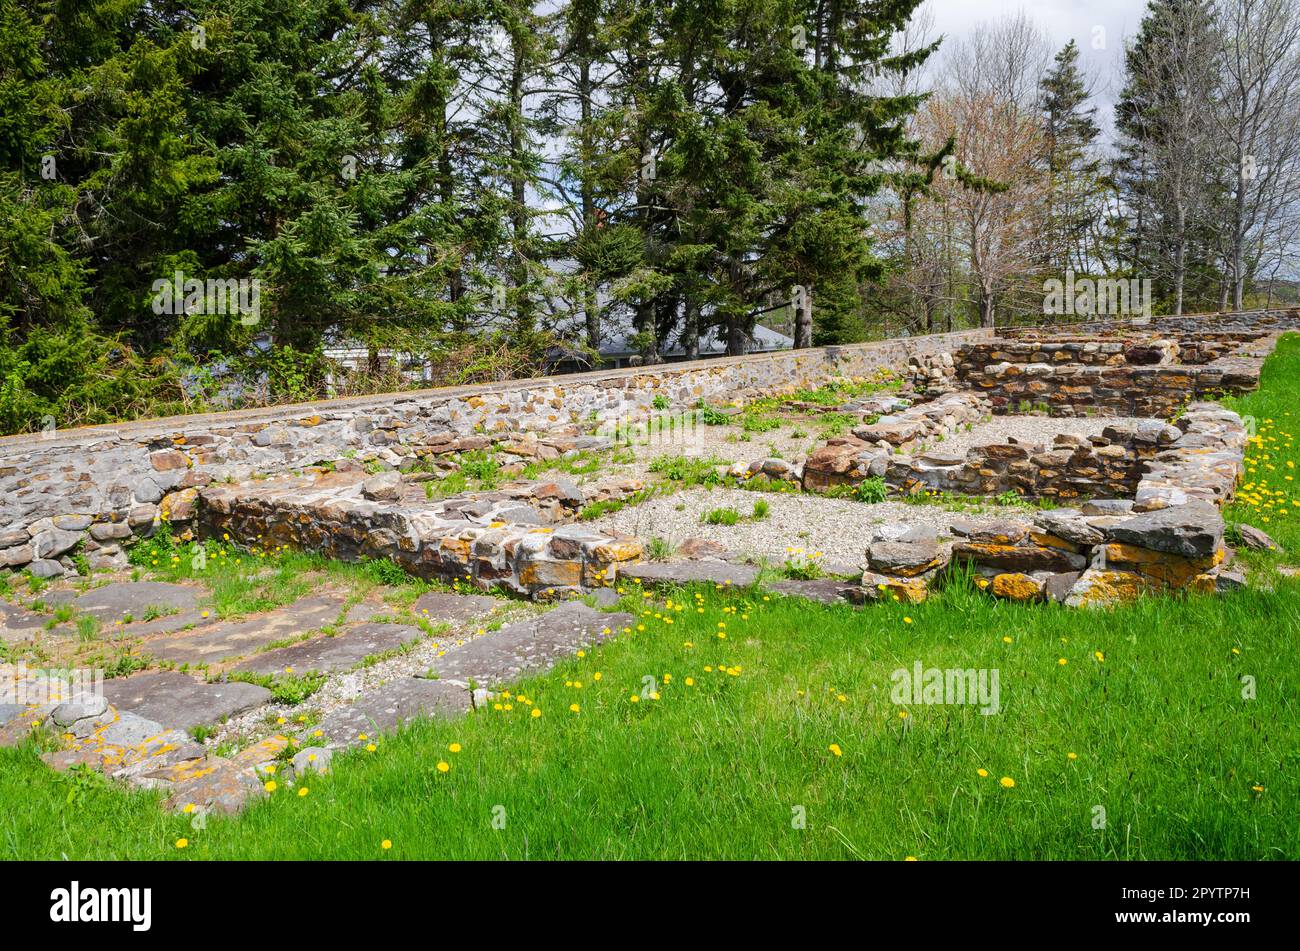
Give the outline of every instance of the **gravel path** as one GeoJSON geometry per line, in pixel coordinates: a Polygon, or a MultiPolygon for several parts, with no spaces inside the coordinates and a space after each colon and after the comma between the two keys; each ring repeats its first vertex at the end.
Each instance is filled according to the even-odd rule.
{"type": "Polygon", "coordinates": [[[796,547],[823,552],[823,561],[860,566],[874,525],[893,522],[934,527],[944,535],[954,520],[989,522],[1010,515],[1025,518],[1024,509],[1012,510],[991,504],[978,511],[954,511],[935,505],[919,505],[896,502],[869,504],[810,495],[757,492],[734,489],[689,490],[669,496],[659,496],[589,523],[595,530],[619,530],[646,539],[659,537],[676,545],[691,537],[712,539],[726,546],[732,553],[766,557],[778,562],[785,561],[787,548],[796,547]],[[733,526],[702,524],[701,515],[711,509],[729,507],[748,517],[758,499],[766,500],[771,508],[767,517],[760,521],[744,520],[733,526]]]}

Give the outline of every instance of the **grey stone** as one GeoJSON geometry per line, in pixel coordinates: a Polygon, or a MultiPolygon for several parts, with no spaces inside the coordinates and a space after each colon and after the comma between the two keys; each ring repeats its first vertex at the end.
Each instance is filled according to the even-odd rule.
{"type": "Polygon", "coordinates": [[[1270,536],[1262,530],[1248,524],[1241,524],[1238,528],[1238,532],[1242,546],[1251,549],[1258,550],[1281,551],[1282,547],[1270,536]]]}
{"type": "Polygon", "coordinates": [[[861,584],[835,579],[814,579],[812,580],[784,580],[775,582],[769,585],[770,589],[780,594],[826,604],[831,604],[860,601],[862,596],[861,584]]]}
{"type": "Polygon", "coordinates": [[[33,560],[27,568],[35,578],[52,578],[59,577],[65,574],[65,569],[59,562],[50,560],[33,560]]]}
{"type": "Polygon", "coordinates": [[[147,477],[138,481],[133,487],[132,492],[136,502],[152,504],[159,502],[165,494],[153,477],[147,477]]]}
{"type": "Polygon", "coordinates": [[[459,622],[473,619],[489,613],[504,602],[489,596],[463,594],[447,592],[428,592],[417,599],[412,608],[412,612],[416,615],[426,617],[431,621],[459,622]]]}
{"type": "Polygon", "coordinates": [[[132,533],[128,524],[121,522],[112,522],[110,523],[100,523],[92,524],[89,529],[92,539],[101,542],[125,539],[131,537],[132,533]]]}
{"type": "Polygon", "coordinates": [[[68,531],[57,528],[50,528],[49,530],[41,532],[32,538],[32,547],[37,559],[53,559],[73,549],[81,540],[83,536],[80,532],[68,531]]]}
{"type": "Polygon", "coordinates": [[[0,551],[0,567],[17,567],[25,565],[32,561],[35,556],[35,552],[30,544],[24,544],[0,551]]]}
{"type": "Polygon", "coordinates": [[[256,654],[234,667],[235,671],[274,675],[292,671],[295,675],[307,671],[334,672],[350,669],[367,657],[394,650],[409,642],[417,641],[425,635],[420,628],[406,624],[362,624],[334,636],[325,636],[289,646],[256,654]]]}
{"type": "Polygon", "coordinates": [[[52,520],[54,527],[68,532],[82,532],[89,528],[94,520],[92,515],[76,514],[55,515],[52,520]]]}
{"type": "Polygon", "coordinates": [[[107,711],[108,702],[104,696],[79,696],[73,701],[59,704],[51,713],[51,717],[55,724],[61,727],[70,727],[78,721],[93,717],[99,717],[107,711]]]}
{"type": "Polygon", "coordinates": [[[1081,507],[1082,513],[1086,515],[1129,515],[1133,510],[1134,504],[1132,500],[1122,499],[1110,499],[1108,500],[1094,500],[1083,503],[1081,507]]]}
{"type": "Polygon", "coordinates": [[[253,684],[237,682],[207,684],[177,671],[156,671],[105,681],[104,694],[109,703],[119,710],[161,722],[172,728],[183,729],[215,723],[263,705],[271,700],[271,691],[253,684]]]}
{"type": "Polygon", "coordinates": [[[954,534],[967,538],[970,542],[984,544],[1013,545],[1023,540],[1029,534],[1030,524],[1022,522],[1009,520],[1002,520],[984,524],[973,523],[963,520],[952,522],[952,530],[954,534]]]}
{"type": "Polygon", "coordinates": [[[128,614],[137,617],[142,616],[149,607],[175,611],[192,610],[207,593],[200,587],[160,582],[114,582],[90,590],[74,599],[72,603],[78,612],[93,616],[101,620],[116,620],[128,614]]]}
{"type": "Polygon", "coordinates": [[[468,712],[471,706],[469,693],[463,686],[443,681],[404,677],[376,687],[361,695],[350,706],[337,708],[326,716],[317,727],[327,739],[331,748],[357,743],[363,733],[368,736],[391,730],[416,717],[452,717],[468,712]]]}
{"type": "Polygon", "coordinates": [[[1045,575],[1042,579],[1044,586],[1044,595],[1048,600],[1063,603],[1069,595],[1082,573],[1078,572],[1059,572],[1045,575]]]}
{"type": "Polygon", "coordinates": [[[869,568],[874,571],[887,574],[911,574],[920,569],[928,569],[939,557],[939,547],[935,541],[915,542],[875,542],[867,547],[867,560],[869,568]]]}
{"type": "Polygon", "coordinates": [[[383,472],[366,479],[362,486],[362,493],[365,498],[377,501],[396,501],[400,499],[401,493],[401,475],[396,472],[383,472]]]}
{"type": "Polygon", "coordinates": [[[1152,550],[1193,558],[1211,557],[1221,544],[1225,528],[1223,518],[1217,507],[1211,503],[1197,501],[1135,516],[1107,529],[1107,536],[1110,540],[1152,550]]]}
{"type": "Polygon", "coordinates": [[[602,587],[594,590],[591,595],[595,603],[598,608],[610,608],[618,604],[620,597],[614,588],[602,587]]]}
{"type": "Polygon", "coordinates": [[[707,559],[681,560],[633,565],[619,568],[618,579],[638,579],[645,584],[686,584],[698,582],[729,585],[740,587],[752,585],[759,575],[754,567],[707,559]]]}
{"type": "Polygon", "coordinates": [[[492,686],[505,685],[528,673],[547,669],[558,659],[607,637],[615,636],[623,627],[636,623],[630,614],[598,612],[581,602],[569,602],[539,617],[506,625],[497,631],[477,638],[433,661],[433,670],[441,680],[492,686]]]}
{"type": "Polygon", "coordinates": [[[1079,511],[1063,509],[1045,511],[1037,514],[1034,519],[1036,526],[1044,532],[1077,545],[1090,546],[1102,543],[1105,537],[1103,532],[1086,521],[1079,511]]]}
{"type": "Polygon", "coordinates": [[[195,630],[148,642],[142,645],[142,652],[154,658],[196,665],[251,655],[260,648],[337,622],[347,603],[339,597],[323,595],[305,598],[291,605],[241,621],[224,621],[195,630]]]}
{"type": "Polygon", "coordinates": [[[98,732],[99,738],[106,744],[121,746],[136,746],[165,732],[164,727],[159,723],[125,710],[117,710],[116,720],[98,732]]]}

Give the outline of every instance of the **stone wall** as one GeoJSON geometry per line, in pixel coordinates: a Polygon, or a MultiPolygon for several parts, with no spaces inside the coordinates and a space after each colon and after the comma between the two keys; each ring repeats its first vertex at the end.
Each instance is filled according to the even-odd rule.
{"type": "Polygon", "coordinates": [[[988,398],[996,414],[1045,410],[1055,416],[1100,415],[1169,418],[1187,401],[1224,393],[1239,394],[1256,389],[1264,357],[1274,348],[1276,336],[1248,334],[1248,339],[1230,348],[1224,343],[1207,352],[1197,348],[1198,355],[1222,354],[1202,364],[1181,363],[1183,348],[1177,339],[1158,337],[1135,340],[1078,339],[1064,340],[995,340],[962,347],[957,362],[957,380],[988,398]]]}
{"type": "Polygon", "coordinates": [[[1239,417],[1215,403],[1193,403],[1173,431],[1158,422],[1133,432],[1128,444],[1135,449],[1158,448],[1137,485],[1137,499],[1104,499],[1036,513],[1029,521],[1008,520],[992,525],[956,524],[954,543],[941,543],[932,529],[886,524],[876,529],[868,551],[862,591],[869,598],[895,598],[912,602],[925,600],[932,585],[945,583],[955,569],[971,572],[978,587],[999,598],[1022,601],[1055,600],[1076,607],[1096,607],[1134,599],[1143,593],[1172,590],[1223,591],[1244,585],[1244,575],[1232,568],[1220,506],[1231,497],[1241,473],[1248,434],[1239,417]]]}
{"type": "Polygon", "coordinates": [[[721,402],[821,384],[835,377],[872,375],[882,369],[902,370],[912,355],[944,353],[989,335],[981,330],[878,342],[483,385],[409,392],[265,409],[178,417],[0,438],[0,568],[32,564],[36,573],[57,574],[69,568],[68,553],[79,545],[94,567],[111,567],[120,562],[122,544],[152,531],[160,516],[193,506],[196,489],[209,485],[289,472],[352,455],[399,468],[415,454],[483,447],[495,441],[516,444],[574,443],[596,425],[649,416],[656,397],[665,396],[673,409],[692,408],[698,401],[721,402]]]}
{"type": "Polygon", "coordinates": [[[415,576],[458,582],[483,590],[495,589],[545,599],[611,585],[619,566],[640,558],[643,546],[636,539],[600,533],[572,522],[580,507],[606,490],[598,487],[586,493],[560,482],[460,496],[434,503],[425,499],[419,483],[406,482],[393,471],[370,477],[358,472],[328,472],[283,476],[236,486],[214,485],[201,490],[200,535],[235,539],[269,549],[286,546],[350,562],[373,558],[395,561],[415,576]]]}

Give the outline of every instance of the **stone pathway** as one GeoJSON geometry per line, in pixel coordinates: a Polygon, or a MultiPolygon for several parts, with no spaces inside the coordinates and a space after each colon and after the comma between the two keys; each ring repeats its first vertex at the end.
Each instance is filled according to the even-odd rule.
{"type": "Polygon", "coordinates": [[[222,621],[196,630],[145,642],[141,646],[141,652],[157,661],[167,661],[194,666],[219,663],[251,654],[262,648],[344,620],[364,620],[381,610],[380,605],[364,604],[349,606],[345,598],[337,595],[321,595],[305,598],[285,607],[242,621],[222,621]]]}
{"type": "Polygon", "coordinates": [[[235,665],[233,671],[270,675],[283,674],[303,674],[310,671],[326,673],[348,670],[368,657],[383,654],[419,640],[425,636],[425,632],[416,626],[388,623],[370,623],[357,626],[337,635],[321,637],[290,646],[260,653],[235,665]]]}
{"type": "Polygon", "coordinates": [[[244,682],[206,683],[184,673],[169,671],[155,671],[104,681],[104,698],[115,708],[183,730],[214,724],[224,719],[264,705],[271,699],[271,692],[263,687],[244,682]]]}
{"type": "MultiPolygon", "coordinates": [[[[424,593],[409,609],[419,620],[453,628],[430,639],[424,626],[366,620],[380,613],[402,613],[373,600],[351,603],[335,592],[318,593],[275,610],[236,621],[207,620],[188,630],[158,629],[157,621],[194,618],[205,588],[147,582],[115,582],[90,591],[52,590],[45,605],[72,604],[103,621],[130,617],[143,603],[180,613],[115,629],[113,636],[154,632],[137,647],[142,656],[195,665],[235,660],[231,672],[278,677],[314,672],[347,680],[369,659],[393,655],[390,679],[374,681],[351,700],[330,707],[321,721],[289,732],[290,713],[261,713],[283,709],[271,689],[241,680],[208,680],[183,670],[155,669],[104,681],[102,692],[66,697],[61,689],[46,692],[43,703],[0,702],[0,745],[17,745],[39,726],[61,736],[61,748],[42,757],[55,770],[86,765],[132,786],[163,790],[167,809],[201,812],[236,812],[251,799],[266,795],[267,781],[290,782],[296,773],[326,769],[333,752],[422,716],[454,717],[472,710],[475,690],[506,685],[616,633],[633,622],[631,615],[606,613],[572,601],[541,614],[471,636],[463,628],[511,603],[486,596],[439,592],[424,593]],[[229,756],[217,755],[213,739],[197,743],[189,731],[258,718],[276,720],[280,730],[229,756]],[[411,644],[437,655],[434,676],[413,676],[400,653],[411,644]],[[269,644],[340,622],[341,631],[262,651],[269,644]]],[[[6,605],[3,617],[19,620],[24,637],[64,637],[43,628],[50,615],[6,605]]],[[[0,671],[14,698],[35,695],[39,674],[15,667],[0,671]]],[[[226,732],[222,747],[241,734],[226,732]]]]}

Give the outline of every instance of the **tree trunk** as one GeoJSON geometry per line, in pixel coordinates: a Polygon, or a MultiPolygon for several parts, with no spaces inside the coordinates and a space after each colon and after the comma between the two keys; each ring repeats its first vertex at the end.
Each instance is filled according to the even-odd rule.
{"type": "Polygon", "coordinates": [[[699,322],[700,312],[699,305],[692,297],[688,296],[685,301],[684,314],[684,323],[682,335],[682,344],[687,361],[699,360],[699,322]]]}
{"type": "Polygon", "coordinates": [[[812,347],[812,295],[811,287],[805,287],[803,292],[802,301],[795,314],[794,340],[793,347],[798,350],[812,347]]]}
{"type": "Polygon", "coordinates": [[[731,356],[745,355],[747,344],[742,318],[735,315],[728,315],[726,319],[727,335],[727,354],[731,356]]]}

